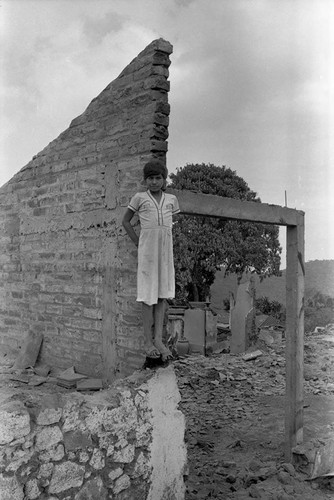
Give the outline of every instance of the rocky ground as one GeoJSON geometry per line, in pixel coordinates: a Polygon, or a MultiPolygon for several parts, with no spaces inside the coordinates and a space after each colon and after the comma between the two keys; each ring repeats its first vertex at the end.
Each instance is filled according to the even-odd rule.
{"type": "MultiPolygon", "coordinates": [[[[331,459],[322,452],[334,436],[334,328],[329,328],[319,334],[305,335],[305,372],[304,445],[299,447],[294,455],[294,465],[284,462],[285,353],[285,342],[281,340],[270,344],[263,342],[255,347],[264,353],[254,360],[245,361],[242,355],[233,355],[226,353],[214,354],[208,357],[192,356],[177,360],[174,364],[179,380],[179,385],[182,396],[181,407],[187,418],[187,440],[189,459],[186,500],[259,498],[264,500],[323,499],[334,498],[334,479],[319,477],[310,481],[313,467],[314,475],[320,475],[319,469],[312,466],[316,449],[321,450],[323,461],[331,459]]],[[[332,471],[334,477],[334,459],[332,455],[332,471]]]]}

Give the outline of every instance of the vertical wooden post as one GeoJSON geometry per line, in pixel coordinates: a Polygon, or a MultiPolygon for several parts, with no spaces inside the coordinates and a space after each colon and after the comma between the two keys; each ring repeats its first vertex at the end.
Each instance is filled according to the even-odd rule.
{"type": "Polygon", "coordinates": [[[305,273],[304,262],[304,213],[298,212],[298,226],[287,226],[287,259],[286,282],[286,390],[285,413],[285,457],[287,461],[291,461],[292,455],[292,448],[303,441],[303,358],[304,336],[304,277],[305,273]]]}

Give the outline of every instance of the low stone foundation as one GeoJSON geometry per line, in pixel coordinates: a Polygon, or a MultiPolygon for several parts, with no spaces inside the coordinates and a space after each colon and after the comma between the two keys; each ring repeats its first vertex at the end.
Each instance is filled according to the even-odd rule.
{"type": "Polygon", "coordinates": [[[138,372],[105,390],[90,395],[77,392],[52,392],[42,395],[37,392],[26,394],[8,394],[0,406],[0,500],[44,499],[49,500],[104,500],[108,499],[123,500],[158,500],[163,499],[180,500],[184,498],[185,488],[183,478],[186,465],[186,449],[184,441],[185,423],[184,416],[178,409],[180,396],[174,371],[172,366],[155,371],[138,372]]]}

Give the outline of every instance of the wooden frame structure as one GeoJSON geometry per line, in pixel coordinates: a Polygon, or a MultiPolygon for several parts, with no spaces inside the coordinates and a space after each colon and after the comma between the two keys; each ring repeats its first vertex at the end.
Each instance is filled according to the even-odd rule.
{"type": "Polygon", "coordinates": [[[286,391],[285,410],[285,458],[290,462],[292,455],[292,448],[303,441],[303,360],[304,338],[304,277],[305,273],[304,264],[304,213],[290,208],[261,203],[243,201],[189,191],[168,189],[168,192],[176,195],[179,201],[181,213],[191,215],[206,216],[243,221],[286,226],[287,230],[287,258],[286,281],[286,391]]]}

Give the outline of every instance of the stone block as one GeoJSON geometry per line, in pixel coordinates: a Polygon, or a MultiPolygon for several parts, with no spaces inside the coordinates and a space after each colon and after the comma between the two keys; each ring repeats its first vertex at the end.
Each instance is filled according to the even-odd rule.
{"type": "Polygon", "coordinates": [[[2,405],[0,408],[0,444],[5,444],[9,443],[14,440],[25,436],[29,434],[30,430],[30,416],[28,412],[23,403],[16,401],[12,401],[2,405]]]}
{"type": "Polygon", "coordinates": [[[54,464],[50,463],[45,463],[40,465],[38,477],[41,478],[47,479],[48,477],[49,479],[52,474],[53,468],[54,468],[54,464]]]}
{"type": "Polygon", "coordinates": [[[198,352],[204,355],[205,353],[205,311],[200,309],[186,309],[184,315],[184,337],[189,341],[190,347],[191,352],[198,352]]]}
{"type": "Polygon", "coordinates": [[[120,450],[115,452],[113,455],[113,458],[115,462],[126,463],[131,463],[133,460],[135,456],[135,446],[131,444],[129,444],[120,450]]]}
{"type": "Polygon", "coordinates": [[[39,498],[40,498],[41,491],[40,490],[38,486],[38,481],[35,479],[30,479],[32,480],[28,480],[25,486],[25,495],[27,500],[35,500],[39,498]]]}
{"type": "Polygon", "coordinates": [[[49,488],[49,493],[57,494],[66,491],[71,488],[77,488],[82,486],[84,478],[85,471],[85,467],[78,465],[73,462],[67,461],[55,466],[52,476],[49,488]]]}
{"type": "Polygon", "coordinates": [[[23,464],[28,463],[31,458],[33,455],[33,450],[23,450],[17,449],[13,454],[9,463],[6,468],[6,472],[17,472],[17,471],[23,464]]]}
{"type": "Polygon", "coordinates": [[[57,395],[48,395],[41,401],[42,405],[39,410],[36,416],[36,424],[46,426],[51,425],[59,422],[62,415],[62,411],[61,404],[58,400],[57,395]]]}
{"type": "Polygon", "coordinates": [[[49,427],[43,428],[37,433],[36,440],[36,448],[41,451],[47,450],[63,440],[63,436],[62,432],[58,426],[49,427]]]}
{"type": "Polygon", "coordinates": [[[24,498],[23,487],[19,483],[15,477],[7,477],[0,474],[0,500],[23,500],[24,498]]]}
{"type": "Polygon", "coordinates": [[[86,482],[79,492],[75,495],[74,500],[107,500],[108,496],[107,489],[104,487],[102,479],[99,476],[93,479],[86,482]]]}
{"type": "Polygon", "coordinates": [[[118,467],[110,472],[109,472],[108,476],[111,482],[112,481],[113,481],[119,477],[123,474],[123,469],[120,467],[118,467]]]}
{"type": "Polygon", "coordinates": [[[45,451],[39,452],[39,458],[41,462],[47,462],[51,461],[56,462],[61,461],[64,457],[65,453],[64,452],[64,446],[61,444],[57,444],[59,445],[54,445],[47,450],[45,451]]]}
{"type": "Polygon", "coordinates": [[[85,449],[93,446],[93,442],[89,433],[78,430],[75,430],[64,433],[64,442],[65,450],[68,451],[85,450],[85,449]]]}
{"type": "Polygon", "coordinates": [[[144,479],[148,477],[151,471],[151,467],[149,461],[145,456],[143,452],[142,453],[141,451],[136,460],[134,468],[132,474],[131,472],[131,477],[136,478],[141,477],[145,478],[144,479]]]}
{"type": "Polygon", "coordinates": [[[118,478],[115,482],[115,484],[113,488],[113,491],[115,494],[116,495],[122,491],[130,487],[131,483],[130,477],[126,474],[124,474],[118,478]]]}
{"type": "Polygon", "coordinates": [[[102,451],[97,449],[94,449],[90,462],[89,462],[92,467],[96,470],[100,470],[104,468],[105,464],[105,459],[104,455],[102,451]]]}

